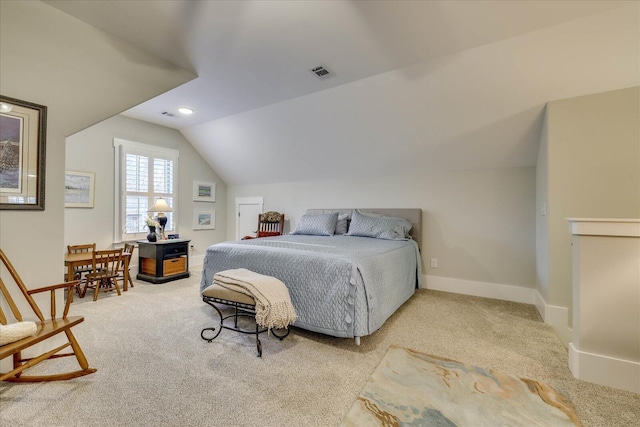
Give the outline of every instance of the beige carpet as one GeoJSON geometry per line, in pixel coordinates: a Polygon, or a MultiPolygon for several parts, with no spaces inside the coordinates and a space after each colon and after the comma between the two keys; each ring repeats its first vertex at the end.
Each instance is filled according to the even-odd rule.
{"type": "MultiPolygon", "coordinates": [[[[85,315],[86,321],[74,329],[91,365],[99,370],[96,374],[64,382],[32,384],[0,383],[0,426],[336,426],[341,423],[390,345],[407,347],[515,376],[536,379],[564,391],[573,403],[584,426],[640,426],[640,395],[575,380],[568,370],[567,353],[552,329],[543,323],[533,306],[424,290],[419,291],[374,335],[362,338],[362,346],[355,346],[353,340],[333,338],[297,329],[282,342],[272,337],[263,336],[263,358],[256,357],[254,338],[225,331],[211,344],[200,339],[200,330],[215,323],[213,309],[198,299],[198,273],[191,278],[157,285],[141,282],[121,296],[102,294],[96,303],[87,298],[73,302],[71,315],[85,315]]],[[[66,364],[68,360],[58,359],[55,363],[66,364]]]]}

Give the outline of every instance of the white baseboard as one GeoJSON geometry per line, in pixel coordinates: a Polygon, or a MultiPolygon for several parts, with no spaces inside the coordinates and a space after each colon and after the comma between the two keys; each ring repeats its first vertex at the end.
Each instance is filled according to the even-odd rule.
{"type": "Polygon", "coordinates": [[[556,331],[561,341],[566,348],[572,340],[572,330],[569,326],[569,311],[567,307],[548,305],[544,299],[537,290],[535,293],[535,305],[543,320],[546,323],[553,327],[556,331]]]}
{"type": "Polygon", "coordinates": [[[569,368],[575,378],[590,382],[636,393],[640,393],[640,363],[581,351],[575,348],[573,343],[569,343],[569,368]]]}
{"type": "Polygon", "coordinates": [[[535,304],[535,289],[516,286],[474,281],[429,275],[424,275],[423,286],[428,289],[483,297],[503,300],[531,304],[535,304]]]}

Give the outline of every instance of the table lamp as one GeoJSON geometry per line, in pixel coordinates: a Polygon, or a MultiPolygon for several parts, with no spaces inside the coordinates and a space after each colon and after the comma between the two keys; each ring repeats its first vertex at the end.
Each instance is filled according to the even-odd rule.
{"type": "Polygon", "coordinates": [[[161,239],[164,240],[165,238],[164,230],[167,222],[167,218],[164,212],[172,212],[173,209],[168,205],[165,199],[160,197],[155,202],[148,212],[157,212],[157,220],[160,225],[160,231],[161,239]]]}

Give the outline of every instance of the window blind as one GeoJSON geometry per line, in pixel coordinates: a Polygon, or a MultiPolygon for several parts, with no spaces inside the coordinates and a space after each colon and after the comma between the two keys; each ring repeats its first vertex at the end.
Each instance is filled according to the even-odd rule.
{"type": "Polygon", "coordinates": [[[175,220],[177,208],[176,204],[175,183],[178,155],[177,150],[165,149],[150,145],[115,139],[114,144],[117,154],[116,176],[120,178],[116,186],[118,191],[116,195],[116,224],[114,224],[114,236],[116,241],[127,241],[145,238],[148,231],[146,220],[149,215],[148,210],[159,197],[163,197],[167,203],[174,211],[165,213],[167,217],[166,232],[176,232],[175,220]]]}

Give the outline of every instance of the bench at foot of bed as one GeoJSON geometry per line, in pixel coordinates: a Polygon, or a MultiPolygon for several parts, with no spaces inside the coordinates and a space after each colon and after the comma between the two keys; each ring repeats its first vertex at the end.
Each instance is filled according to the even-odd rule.
{"type": "MultiPolygon", "coordinates": [[[[266,328],[261,328],[256,322],[255,330],[247,330],[241,329],[238,325],[238,317],[247,317],[255,319],[255,300],[250,296],[229,290],[220,286],[213,285],[204,290],[202,296],[204,302],[212,306],[218,314],[220,318],[220,323],[218,327],[211,327],[202,329],[201,334],[201,338],[211,343],[220,333],[222,328],[245,334],[255,334],[256,340],[257,354],[258,358],[262,356],[262,345],[258,335],[269,330],[266,328]],[[233,313],[225,316],[215,304],[223,304],[231,307],[234,309],[233,313]],[[233,326],[224,325],[225,320],[233,318],[233,326]]],[[[275,329],[271,329],[271,334],[280,340],[282,340],[289,335],[290,330],[286,329],[283,333],[279,332],[275,329]]]]}

